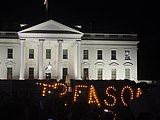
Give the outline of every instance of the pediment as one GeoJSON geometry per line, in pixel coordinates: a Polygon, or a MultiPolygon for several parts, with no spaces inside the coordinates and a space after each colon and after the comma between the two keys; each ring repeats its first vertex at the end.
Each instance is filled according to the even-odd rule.
{"type": "Polygon", "coordinates": [[[12,61],[8,61],[4,64],[9,65],[15,65],[16,63],[12,61]]]}
{"type": "Polygon", "coordinates": [[[72,65],[68,62],[63,62],[63,66],[69,66],[72,65]]]}
{"type": "Polygon", "coordinates": [[[113,66],[115,66],[120,65],[118,63],[114,62],[113,62],[108,65],[113,66]]]}
{"type": "Polygon", "coordinates": [[[82,66],[89,66],[91,64],[87,62],[83,62],[82,64],[81,62],[82,66]]]}
{"type": "Polygon", "coordinates": [[[103,66],[106,65],[102,62],[96,62],[95,65],[99,66],[103,66]]]}
{"type": "Polygon", "coordinates": [[[127,66],[132,66],[134,64],[130,62],[126,62],[122,65],[127,66]]]}
{"type": "Polygon", "coordinates": [[[46,21],[42,23],[36,25],[28,28],[18,32],[21,33],[41,33],[56,34],[81,34],[83,33],[79,31],[69,27],[65,25],[60,23],[53,20],[49,20],[47,21],[46,21]]]}
{"type": "Polygon", "coordinates": [[[37,64],[35,62],[31,61],[30,61],[26,63],[28,67],[29,66],[35,66],[37,64]]]}

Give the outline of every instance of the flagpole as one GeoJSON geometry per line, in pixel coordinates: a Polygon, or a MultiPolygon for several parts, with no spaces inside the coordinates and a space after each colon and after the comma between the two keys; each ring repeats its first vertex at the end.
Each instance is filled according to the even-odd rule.
{"type": "Polygon", "coordinates": [[[46,18],[48,21],[48,0],[44,0],[44,2],[46,13],[46,18]]]}

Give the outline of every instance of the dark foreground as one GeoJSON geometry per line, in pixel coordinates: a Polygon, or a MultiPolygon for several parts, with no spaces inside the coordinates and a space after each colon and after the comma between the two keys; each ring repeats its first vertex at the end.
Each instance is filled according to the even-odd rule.
{"type": "MultiPolygon", "coordinates": [[[[51,90],[53,89],[48,89],[46,96],[42,96],[43,86],[39,86],[35,83],[40,82],[50,84],[56,82],[51,80],[49,81],[27,80],[23,81],[13,80],[14,81],[4,80],[0,80],[0,119],[9,120],[159,120],[159,112],[156,117],[153,117],[153,113],[147,111],[147,112],[140,111],[140,113],[134,114],[136,113],[134,109],[138,109],[142,106],[135,106],[135,100],[137,99],[135,94],[136,88],[140,87],[143,91],[143,93],[138,99],[153,88],[160,85],[143,83],[137,84],[133,82],[128,81],[122,82],[124,81],[118,81],[103,83],[107,81],[73,81],[71,84],[72,92],[68,92],[63,96],[59,96],[59,89],[51,90]],[[106,94],[106,87],[113,86],[117,91],[110,91],[110,95],[113,95],[116,99],[116,105],[108,107],[104,103],[104,99],[108,100],[106,94]],[[125,85],[129,85],[132,87],[134,94],[134,99],[129,100],[130,96],[130,92],[126,92],[124,98],[127,102],[127,106],[123,105],[121,101],[120,91],[125,85]],[[99,108],[96,102],[90,105],[88,102],[90,91],[89,85],[94,85],[97,94],[96,94],[101,104],[99,108]],[[89,89],[81,89],[81,92],[75,101],[73,100],[75,92],[75,86],[78,85],[87,85],[89,89]],[[114,82],[119,82],[118,84],[114,82]]],[[[108,102],[113,103],[113,97],[109,96],[108,102]]],[[[61,82],[64,83],[63,79],[61,82]]]]}

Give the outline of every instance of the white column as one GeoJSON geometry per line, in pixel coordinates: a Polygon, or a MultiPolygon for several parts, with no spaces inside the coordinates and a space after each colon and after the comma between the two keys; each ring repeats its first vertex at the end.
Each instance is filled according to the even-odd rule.
{"type": "Polygon", "coordinates": [[[77,79],[81,79],[81,62],[80,64],[81,58],[81,41],[79,40],[77,40],[77,79]]]}
{"type": "Polygon", "coordinates": [[[24,80],[24,43],[25,39],[20,39],[20,73],[19,80],[24,80]]]}
{"type": "Polygon", "coordinates": [[[58,78],[57,77],[58,81],[61,79],[62,79],[62,52],[63,48],[62,50],[62,44],[63,40],[58,40],[58,68],[57,72],[58,78]]]}
{"type": "Polygon", "coordinates": [[[44,79],[43,74],[43,45],[44,39],[39,39],[39,80],[40,80],[44,79]]]}

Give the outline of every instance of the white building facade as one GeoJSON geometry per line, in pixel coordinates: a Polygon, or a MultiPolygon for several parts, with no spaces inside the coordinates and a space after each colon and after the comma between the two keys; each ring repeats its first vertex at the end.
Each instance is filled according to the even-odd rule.
{"type": "Polygon", "coordinates": [[[30,27],[18,32],[19,33],[6,31],[8,32],[1,31],[0,38],[0,79],[17,79],[21,80],[30,79],[41,79],[39,80],[48,79],[55,79],[59,80],[65,78],[67,74],[71,79],[76,79],[80,80],[85,79],[93,80],[128,79],[137,81],[137,45],[138,43],[136,34],[111,34],[89,33],[83,33],[79,31],[52,20],[50,20],[31,27],[30,27]]]}

